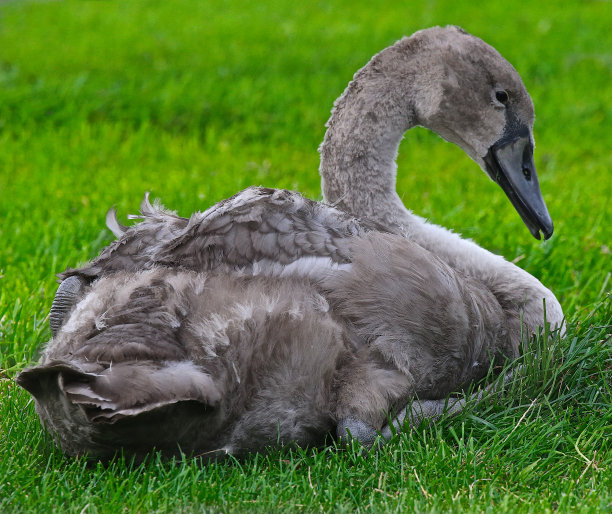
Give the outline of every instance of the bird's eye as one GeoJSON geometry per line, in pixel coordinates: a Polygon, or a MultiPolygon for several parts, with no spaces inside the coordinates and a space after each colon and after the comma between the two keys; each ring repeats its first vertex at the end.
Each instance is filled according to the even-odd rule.
{"type": "Polygon", "coordinates": [[[497,100],[501,103],[505,105],[506,105],[509,99],[508,93],[504,90],[497,90],[495,94],[497,100]]]}

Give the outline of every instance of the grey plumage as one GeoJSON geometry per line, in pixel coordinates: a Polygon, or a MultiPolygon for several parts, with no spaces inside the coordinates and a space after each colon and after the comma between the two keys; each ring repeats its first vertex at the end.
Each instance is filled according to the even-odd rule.
{"type": "Polygon", "coordinates": [[[211,457],[291,443],[320,444],[337,423],[353,432],[372,426],[370,433],[358,434],[369,444],[386,423],[387,413],[401,410],[413,397],[440,398],[487,373],[491,357],[515,357],[519,333],[507,331],[505,313],[481,283],[463,276],[425,250],[401,236],[386,233],[328,206],[306,200],[296,193],[253,187],[188,220],[146,205],[140,221],[90,264],[67,273],[68,280],[90,281],[44,351],[39,365],[21,373],[17,381],[35,396],[39,416],[67,453],[108,457],[119,447],[138,456],[154,446],[170,454],[181,450],[211,457]],[[294,236],[284,247],[261,244],[271,234],[278,238],[291,232],[294,236]],[[294,261],[278,267],[280,254],[291,256],[294,261]],[[137,241],[142,234],[151,245],[139,248],[137,241]],[[254,260],[247,263],[242,259],[250,251],[254,260]],[[167,260],[174,250],[181,258],[167,260]],[[285,222],[276,215],[287,212],[285,222]]]}
{"type": "Polygon", "coordinates": [[[139,272],[116,272],[98,279],[88,289],[56,337],[48,345],[38,366],[21,373],[17,381],[34,395],[41,420],[67,453],[109,458],[119,448],[139,456],[155,447],[170,455],[182,451],[211,457],[289,443],[319,444],[334,425],[333,383],[335,370],[347,349],[338,324],[333,320],[321,295],[308,283],[300,279],[265,277],[237,277],[226,274],[198,273],[161,267],[139,272]]]}
{"type": "MultiPolygon", "coordinates": [[[[481,166],[491,154],[495,165],[510,154],[506,142],[509,111],[516,118],[517,144],[529,151],[534,110],[516,71],[490,46],[454,27],[420,32],[382,52],[362,69],[336,104],[321,151],[324,195],[345,211],[281,190],[250,188],[188,219],[151,205],[146,196],[141,206],[141,222],[127,229],[118,223],[113,210],[107,214],[107,224],[118,239],[89,264],[64,272],[53,315],[53,335],[38,365],[19,374],[17,381],[35,396],[38,415],[66,452],[107,458],[119,448],[139,456],[154,447],[172,455],[181,450],[212,458],[291,443],[319,445],[335,426],[341,438],[349,432],[371,445],[378,430],[388,438],[387,415],[397,413],[410,424],[442,414],[446,395],[482,378],[491,365],[517,356],[522,329],[534,333],[543,323],[542,298],[546,299],[550,319],[555,326],[562,325],[562,311],[555,297],[534,278],[510,263],[439,227],[431,226],[405,209],[395,191],[395,154],[404,130],[419,122],[460,145],[481,166]],[[512,110],[493,105],[490,115],[485,117],[495,81],[512,84],[512,110]],[[468,88],[469,103],[456,96],[468,88]]],[[[542,212],[537,221],[547,236],[553,229],[542,212]]],[[[458,412],[465,403],[464,397],[449,405],[449,412],[458,412]]],[[[533,213],[521,213],[535,236],[533,213]]]]}
{"type": "Polygon", "coordinates": [[[305,257],[325,258],[336,264],[348,263],[347,238],[377,227],[374,222],[358,222],[354,217],[339,210],[307,199],[290,191],[261,188],[249,188],[215,205],[203,213],[195,213],[189,220],[165,211],[153,209],[145,196],[140,212],[147,222],[138,224],[104,250],[99,257],[78,270],[68,270],[59,277],[63,279],[73,275],[90,278],[117,270],[141,270],[157,265],[178,266],[198,271],[226,269],[252,270],[254,264],[263,265],[276,263],[286,265],[305,257]]]}

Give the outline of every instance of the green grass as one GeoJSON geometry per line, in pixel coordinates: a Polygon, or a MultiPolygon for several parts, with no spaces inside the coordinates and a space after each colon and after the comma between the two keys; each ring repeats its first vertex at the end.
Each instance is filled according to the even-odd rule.
{"type": "Polygon", "coordinates": [[[172,2],[1,2],[0,16],[0,511],[98,512],[166,510],[256,511],[285,510],[551,511],[608,511],[612,506],[611,308],[612,236],[612,80],[612,7],[605,1],[533,2],[528,8],[506,3],[327,0],[319,3],[176,0],[172,2]],[[398,188],[406,204],[437,223],[453,228],[536,275],[559,296],[570,323],[566,339],[526,355],[521,379],[498,400],[470,406],[462,415],[397,437],[378,453],[365,456],[357,449],[294,450],[207,465],[194,461],[162,463],[156,455],[138,466],[119,459],[106,466],[64,457],[42,431],[28,395],[13,384],[14,375],[36,357],[36,349],[50,338],[47,315],[55,289],[54,274],[95,256],[111,237],[103,227],[105,211],[114,204],[122,214],[135,211],[146,189],[185,216],[253,184],[296,189],[313,198],[320,198],[317,150],[333,100],[370,56],[403,35],[430,25],[456,23],[496,46],[520,71],[536,105],[536,166],[556,230],[553,239],[541,244],[532,238],[505,197],[460,150],[421,129],[410,132],[400,150],[398,188]]]}

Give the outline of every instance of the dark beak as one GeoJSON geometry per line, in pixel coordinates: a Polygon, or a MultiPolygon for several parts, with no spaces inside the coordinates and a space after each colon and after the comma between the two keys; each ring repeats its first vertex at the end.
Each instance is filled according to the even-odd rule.
{"type": "Polygon", "coordinates": [[[535,238],[539,240],[541,231],[545,239],[550,238],[553,232],[553,223],[549,214],[541,193],[533,159],[533,148],[527,127],[522,126],[506,132],[503,137],[490,148],[484,159],[486,170],[492,180],[501,186],[525,224],[535,238]]]}

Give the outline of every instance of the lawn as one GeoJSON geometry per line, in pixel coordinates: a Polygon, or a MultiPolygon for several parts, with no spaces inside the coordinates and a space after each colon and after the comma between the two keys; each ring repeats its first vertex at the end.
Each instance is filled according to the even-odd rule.
{"type": "Polygon", "coordinates": [[[219,0],[0,2],[0,511],[94,512],[139,511],[363,511],[609,511],[612,507],[611,307],[612,195],[612,3],[603,1],[532,2],[528,8],[498,2],[335,0],[319,2],[219,0]],[[118,458],[107,466],[64,457],[42,430],[29,396],[13,382],[16,373],[37,358],[37,349],[49,339],[48,313],[55,290],[55,274],[95,256],[113,237],[103,226],[106,209],[116,205],[121,217],[136,211],[145,190],[186,216],[253,184],[294,189],[320,200],[317,145],[322,140],[330,108],[353,75],[377,51],[422,27],[458,24],[496,47],[520,72],[536,106],[536,161],[542,190],[555,224],[555,236],[543,243],[532,238],[502,192],[460,150],[421,128],[410,132],[400,147],[398,189],[406,205],[435,222],[448,226],[523,267],[553,290],[561,301],[568,320],[568,337],[547,347],[536,343],[517,382],[499,400],[469,407],[458,417],[397,436],[380,452],[363,455],[359,448],[297,449],[206,465],[196,461],[162,462],[156,454],[138,466],[118,458]]]}

